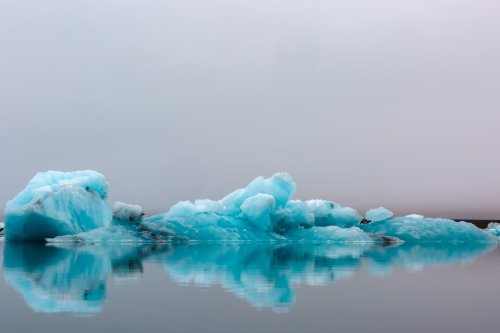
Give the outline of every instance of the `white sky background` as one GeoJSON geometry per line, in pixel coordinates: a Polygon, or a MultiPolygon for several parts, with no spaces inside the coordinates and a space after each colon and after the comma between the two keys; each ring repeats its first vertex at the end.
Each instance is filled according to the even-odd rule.
{"type": "Polygon", "coordinates": [[[327,198],[361,210],[382,205],[397,212],[461,218],[500,218],[500,0],[428,0],[412,1],[390,0],[298,1],[258,0],[247,1],[139,0],[0,0],[0,206],[20,191],[37,170],[95,169],[105,174],[111,185],[111,199],[140,204],[150,213],[165,210],[180,199],[219,198],[252,180],[257,175],[271,176],[275,171],[289,171],[298,183],[297,199],[327,198]]]}

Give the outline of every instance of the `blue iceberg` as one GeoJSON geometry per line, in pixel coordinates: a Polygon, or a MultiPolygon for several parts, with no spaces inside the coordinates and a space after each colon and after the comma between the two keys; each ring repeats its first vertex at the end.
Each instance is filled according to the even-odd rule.
{"type": "Polygon", "coordinates": [[[496,242],[496,238],[493,235],[478,228],[473,224],[465,222],[457,222],[452,220],[440,218],[429,218],[406,216],[408,217],[398,217],[387,220],[379,221],[363,225],[362,229],[367,232],[386,235],[400,239],[405,242],[414,243],[462,243],[485,242],[496,242]]]}
{"type": "Polygon", "coordinates": [[[112,211],[106,201],[107,183],[102,175],[94,171],[60,172],[51,171],[37,174],[20,194],[6,204],[6,237],[7,241],[26,240],[47,240],[54,242],[195,242],[217,241],[244,242],[381,243],[410,242],[497,242],[497,238],[490,232],[485,232],[471,224],[444,219],[431,219],[416,215],[392,218],[393,213],[382,207],[366,212],[366,221],[355,209],[327,200],[292,200],[297,186],[288,173],[278,173],[269,178],[258,177],[246,187],[237,190],[219,200],[181,201],[164,213],[152,216],[145,216],[141,206],[116,202],[112,211]]]}
{"type": "Polygon", "coordinates": [[[106,200],[108,189],[108,185],[103,175],[94,171],[81,171],[69,172],[49,171],[42,173],[38,173],[31,179],[26,188],[6,204],[5,213],[5,238],[9,241],[41,241],[47,238],[63,235],[80,233],[100,227],[109,225],[111,220],[111,210],[106,200]]]}

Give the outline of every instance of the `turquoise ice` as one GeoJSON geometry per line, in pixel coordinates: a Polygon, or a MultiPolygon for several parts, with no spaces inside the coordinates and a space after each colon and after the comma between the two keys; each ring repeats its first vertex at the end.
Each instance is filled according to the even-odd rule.
{"type": "Polygon", "coordinates": [[[490,222],[487,227],[486,230],[488,232],[495,236],[496,236],[500,237],[500,223],[498,222],[490,222]]]}
{"type": "Polygon", "coordinates": [[[394,215],[391,211],[383,207],[378,207],[380,208],[376,208],[368,210],[365,215],[366,220],[375,222],[377,221],[381,221],[386,220],[390,218],[394,215]]]}
{"type": "Polygon", "coordinates": [[[218,200],[181,201],[162,214],[146,216],[140,206],[116,202],[112,212],[106,200],[108,187],[103,175],[93,171],[62,172],[50,171],[37,174],[20,194],[7,203],[5,211],[5,228],[7,241],[26,240],[48,240],[52,242],[136,242],[274,242],[347,243],[448,242],[497,242],[493,229],[486,232],[470,224],[444,219],[432,219],[417,215],[393,218],[393,213],[382,207],[370,210],[366,214],[367,223],[362,223],[363,217],[355,209],[327,200],[310,200],[304,201],[292,199],[297,186],[288,173],[277,173],[269,178],[258,177],[245,187],[237,190],[218,200]]]}
{"type": "Polygon", "coordinates": [[[141,206],[137,205],[128,204],[121,202],[116,202],[113,206],[113,218],[118,220],[127,221],[127,220],[132,221],[139,221],[145,215],[143,210],[141,206]]]}
{"type": "Polygon", "coordinates": [[[386,235],[387,236],[395,237],[409,243],[463,243],[486,242],[496,242],[496,238],[493,235],[478,228],[473,224],[465,222],[457,222],[452,220],[439,218],[407,217],[398,217],[387,220],[375,222],[363,225],[362,229],[367,232],[386,235]]]}
{"type": "Polygon", "coordinates": [[[81,171],[69,172],[50,171],[42,173],[38,173],[31,179],[26,188],[6,204],[5,211],[5,236],[7,241],[40,241],[46,238],[69,234],[75,234],[91,230],[100,227],[109,225],[111,221],[111,210],[106,200],[108,189],[108,185],[103,175],[94,171],[81,171]]]}

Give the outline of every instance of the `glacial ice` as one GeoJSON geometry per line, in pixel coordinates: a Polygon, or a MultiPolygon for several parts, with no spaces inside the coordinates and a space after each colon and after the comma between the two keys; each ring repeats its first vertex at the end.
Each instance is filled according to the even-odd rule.
{"type": "Polygon", "coordinates": [[[126,221],[126,220],[133,221],[137,221],[141,219],[144,215],[142,207],[138,205],[127,204],[119,201],[114,204],[113,209],[113,217],[114,219],[126,221]]]}
{"type": "Polygon", "coordinates": [[[5,238],[9,241],[41,241],[46,238],[69,234],[75,234],[87,231],[103,226],[109,225],[111,220],[111,209],[106,201],[108,185],[103,175],[94,171],[83,171],[67,172],[50,171],[42,173],[37,173],[23,190],[5,205],[5,238]]]}
{"type": "Polygon", "coordinates": [[[490,222],[485,230],[495,236],[500,236],[500,223],[498,222],[490,222]]]}
{"type": "Polygon", "coordinates": [[[368,221],[372,221],[373,222],[386,220],[390,218],[394,215],[391,211],[383,207],[381,207],[377,208],[371,209],[366,212],[365,217],[368,221]]]}
{"type": "Polygon", "coordinates": [[[374,222],[362,225],[363,231],[394,237],[402,240],[406,242],[417,243],[445,243],[492,242],[496,242],[496,239],[490,234],[478,228],[473,224],[465,222],[457,222],[452,220],[439,218],[400,217],[399,217],[387,220],[374,222]]]}
{"type": "Polygon", "coordinates": [[[196,242],[202,241],[287,242],[335,243],[342,242],[358,243],[431,242],[492,242],[498,240],[493,235],[465,222],[461,223],[445,219],[431,219],[416,215],[392,218],[393,213],[382,207],[367,211],[366,218],[370,223],[362,223],[363,217],[354,209],[328,200],[292,200],[297,186],[288,173],[278,173],[269,178],[258,177],[246,187],[234,191],[220,200],[210,200],[182,201],[173,206],[167,212],[145,217],[141,206],[116,202],[112,212],[106,201],[107,191],[107,182],[101,174],[92,171],[62,172],[50,171],[37,174],[20,194],[6,204],[6,240],[46,240],[53,242],[196,242]]]}

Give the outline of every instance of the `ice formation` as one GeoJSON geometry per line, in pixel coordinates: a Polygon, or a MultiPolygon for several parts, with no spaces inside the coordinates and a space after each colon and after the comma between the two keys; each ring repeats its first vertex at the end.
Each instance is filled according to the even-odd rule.
{"type": "Polygon", "coordinates": [[[392,217],[393,217],[394,214],[390,211],[383,207],[381,207],[377,208],[371,209],[366,212],[365,217],[368,221],[372,221],[373,222],[386,220],[392,217]]]}
{"type": "Polygon", "coordinates": [[[52,242],[181,242],[218,241],[273,242],[317,242],[383,243],[403,241],[408,242],[496,242],[497,238],[489,232],[485,232],[470,224],[443,219],[431,219],[415,215],[393,218],[390,211],[382,207],[370,210],[365,214],[370,223],[362,224],[363,217],[354,209],[326,200],[292,200],[297,185],[287,173],[278,173],[269,178],[258,177],[246,187],[235,191],[220,200],[181,201],[164,213],[145,217],[140,206],[116,202],[112,213],[106,201],[107,183],[101,174],[91,171],[82,171],[66,173],[52,171],[37,174],[23,191],[6,205],[6,240],[39,240],[48,239],[52,242]]]}
{"type": "Polygon", "coordinates": [[[46,238],[69,234],[75,234],[91,230],[100,227],[109,225],[111,220],[111,209],[106,201],[108,186],[103,175],[94,171],[84,171],[66,172],[50,171],[42,173],[38,173],[30,181],[24,190],[7,203],[5,210],[5,236],[7,241],[40,241],[46,238]]]}
{"type": "Polygon", "coordinates": [[[370,223],[362,226],[363,231],[394,237],[406,242],[417,243],[445,243],[494,242],[497,240],[492,235],[478,228],[473,224],[465,222],[457,222],[452,220],[437,218],[403,217],[398,217],[387,220],[370,223]]]}
{"type": "Polygon", "coordinates": [[[113,207],[113,218],[120,220],[127,221],[125,220],[133,221],[137,221],[141,219],[145,215],[141,206],[137,205],[128,204],[121,202],[116,202],[113,207]]]}
{"type": "Polygon", "coordinates": [[[495,236],[500,236],[500,223],[498,222],[490,222],[487,227],[486,230],[488,232],[494,235],[495,236]]]}

